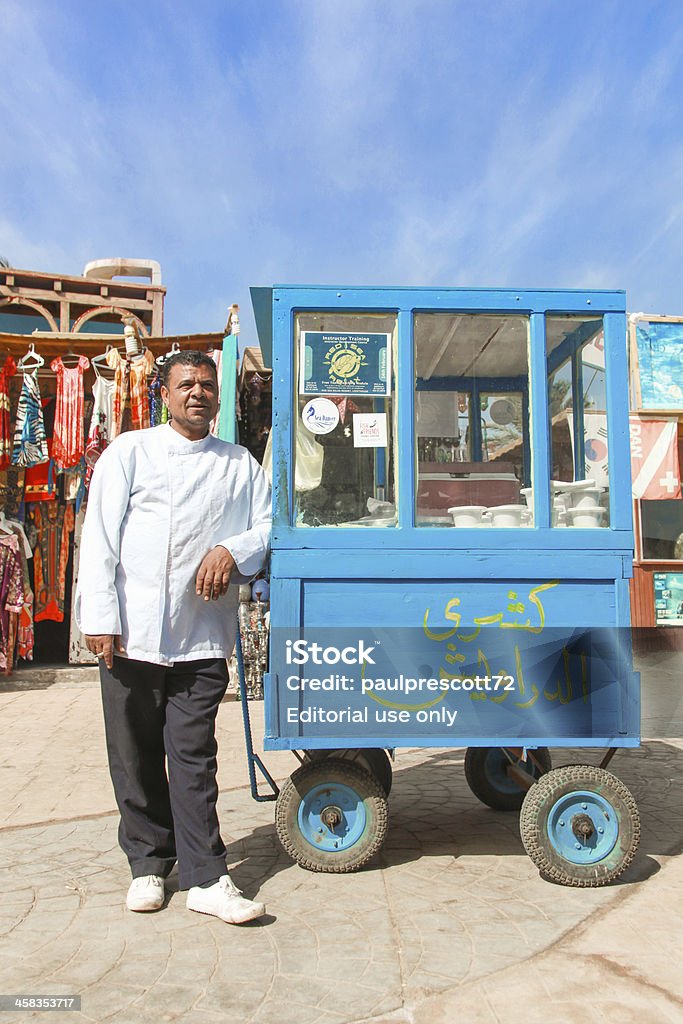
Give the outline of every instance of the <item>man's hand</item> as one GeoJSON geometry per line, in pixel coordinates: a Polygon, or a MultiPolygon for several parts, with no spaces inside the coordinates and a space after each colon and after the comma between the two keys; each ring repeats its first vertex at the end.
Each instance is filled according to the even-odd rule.
{"type": "Polygon", "coordinates": [[[86,635],[85,640],[87,648],[100,659],[103,659],[107,668],[111,670],[113,666],[113,657],[114,651],[125,654],[120,635],[114,635],[105,634],[101,635],[86,635]]]}
{"type": "Polygon", "coordinates": [[[230,552],[225,548],[219,545],[208,552],[203,559],[199,568],[196,579],[196,592],[198,596],[203,596],[205,601],[216,600],[227,592],[231,576],[236,564],[230,552]]]}

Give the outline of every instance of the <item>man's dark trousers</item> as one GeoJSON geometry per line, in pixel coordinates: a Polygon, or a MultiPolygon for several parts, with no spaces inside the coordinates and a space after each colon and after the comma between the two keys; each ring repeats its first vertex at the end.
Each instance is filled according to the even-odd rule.
{"type": "Polygon", "coordinates": [[[228,681],[226,659],[177,662],[170,667],[115,656],[112,671],[99,659],[109,768],[120,813],[119,842],[129,861],[133,878],[153,874],[166,878],[178,860],[180,886],[181,890],[210,881],[226,873],[226,850],[220,835],[216,806],[217,800],[215,718],[228,681]]]}

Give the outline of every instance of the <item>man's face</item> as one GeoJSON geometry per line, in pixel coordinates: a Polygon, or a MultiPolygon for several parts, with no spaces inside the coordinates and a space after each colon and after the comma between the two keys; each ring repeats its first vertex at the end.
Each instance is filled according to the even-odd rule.
{"type": "Polygon", "coordinates": [[[208,433],[210,424],[215,417],[218,409],[218,389],[216,372],[207,365],[195,366],[178,363],[171,368],[167,387],[162,386],[161,391],[162,398],[168,408],[173,427],[182,435],[192,440],[199,440],[208,433]]]}

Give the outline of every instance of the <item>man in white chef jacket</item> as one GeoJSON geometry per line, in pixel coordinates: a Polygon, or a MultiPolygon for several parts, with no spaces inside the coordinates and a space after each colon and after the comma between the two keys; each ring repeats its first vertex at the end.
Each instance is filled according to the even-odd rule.
{"type": "Polygon", "coordinates": [[[246,449],[215,438],[208,429],[218,409],[218,387],[215,363],[201,352],[180,352],[163,363],[161,392],[170,414],[169,424],[119,435],[101,455],[93,473],[81,544],[76,616],[89,648],[99,659],[109,766],[120,813],[119,842],[129,861],[133,878],[126,901],[130,911],[156,911],[164,905],[164,880],[178,861],[180,889],[188,889],[187,907],[238,924],[264,914],[264,904],[244,899],[227,874],[226,854],[217,819],[215,718],[228,681],[226,661],[234,646],[238,592],[232,573],[250,577],[262,567],[267,554],[270,525],[270,487],[262,469],[246,449]]]}

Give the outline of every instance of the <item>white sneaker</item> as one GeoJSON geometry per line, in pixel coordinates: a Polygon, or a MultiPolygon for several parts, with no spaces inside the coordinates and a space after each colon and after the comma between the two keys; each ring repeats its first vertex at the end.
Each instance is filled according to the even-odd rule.
{"type": "Polygon", "coordinates": [[[147,875],[134,878],[127,893],[126,904],[128,910],[136,912],[147,912],[159,910],[163,906],[165,896],[163,879],[155,875],[147,875]]]}
{"type": "Polygon", "coordinates": [[[266,906],[260,902],[255,902],[244,898],[227,873],[219,879],[215,884],[207,888],[195,887],[190,888],[187,898],[187,909],[217,917],[228,923],[235,924],[244,923],[264,915],[266,906]]]}

